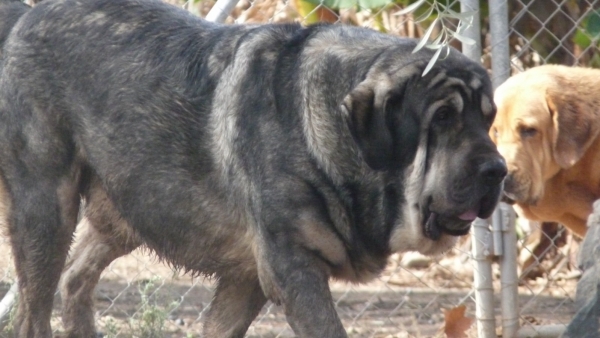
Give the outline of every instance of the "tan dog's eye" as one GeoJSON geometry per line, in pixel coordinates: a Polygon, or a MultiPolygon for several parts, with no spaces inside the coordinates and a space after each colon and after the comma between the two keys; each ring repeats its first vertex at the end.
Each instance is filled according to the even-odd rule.
{"type": "Polygon", "coordinates": [[[534,137],[537,133],[538,132],[536,128],[523,126],[519,128],[519,133],[522,139],[534,137]]]}

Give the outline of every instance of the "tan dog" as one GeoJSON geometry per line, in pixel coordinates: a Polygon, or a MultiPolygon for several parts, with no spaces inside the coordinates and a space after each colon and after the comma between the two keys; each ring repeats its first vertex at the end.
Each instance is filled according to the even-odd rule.
{"type": "Polygon", "coordinates": [[[495,91],[495,100],[498,110],[490,135],[507,162],[509,174],[505,181],[505,195],[516,202],[516,209],[520,216],[536,221],[553,221],[562,223],[576,234],[583,237],[587,231],[586,220],[592,209],[593,202],[600,197],[600,70],[551,65],[534,68],[510,78],[495,91]]]}

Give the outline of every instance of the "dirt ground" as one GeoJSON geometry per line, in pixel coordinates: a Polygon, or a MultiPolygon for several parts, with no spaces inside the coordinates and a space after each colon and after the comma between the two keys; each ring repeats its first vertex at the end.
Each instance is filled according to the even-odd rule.
{"type": "MultiPolygon", "coordinates": [[[[470,243],[464,243],[462,247],[423,268],[417,269],[407,269],[400,266],[401,256],[393,257],[388,268],[380,279],[366,285],[351,285],[332,281],[331,286],[339,314],[348,332],[350,337],[443,337],[444,311],[464,303],[467,307],[466,316],[475,317],[475,307],[472,283],[473,268],[466,249],[470,243]]],[[[105,337],[198,337],[201,331],[201,317],[211,300],[213,283],[211,281],[178,274],[156,260],[152,255],[138,251],[131,255],[118,259],[105,271],[96,292],[96,314],[98,331],[105,337]]],[[[575,311],[574,299],[576,279],[560,278],[539,278],[520,286],[519,303],[521,322],[539,325],[554,324],[567,324],[575,311]]],[[[248,331],[248,337],[294,337],[293,333],[287,324],[281,308],[268,303],[248,331]]],[[[14,274],[8,246],[2,241],[0,249],[4,254],[0,259],[0,295],[4,295],[10,286],[14,274]]],[[[55,301],[55,316],[52,326],[59,332],[61,328],[59,317],[61,305],[58,294],[55,301]]],[[[500,302],[496,298],[497,325],[501,325],[500,302]]],[[[477,337],[476,324],[467,331],[469,337],[477,337]]],[[[8,337],[9,331],[5,330],[0,337],[8,337]]],[[[499,283],[495,281],[496,294],[500,289],[499,283]]]]}

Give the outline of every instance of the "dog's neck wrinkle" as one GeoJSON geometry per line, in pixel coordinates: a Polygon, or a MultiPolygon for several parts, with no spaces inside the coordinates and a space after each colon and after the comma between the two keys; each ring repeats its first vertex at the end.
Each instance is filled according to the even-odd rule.
{"type": "Polygon", "coordinates": [[[344,189],[347,193],[342,202],[345,206],[345,210],[351,216],[347,218],[347,223],[340,226],[339,222],[335,224],[338,233],[349,232],[351,236],[346,238],[348,259],[345,265],[332,269],[332,277],[349,280],[353,282],[367,282],[375,278],[385,268],[387,259],[391,254],[388,244],[392,229],[381,229],[378,225],[385,224],[387,220],[381,218],[382,209],[386,208],[387,197],[381,185],[367,186],[355,182],[346,185],[344,189]],[[363,199],[367,195],[377,196],[370,199],[363,199]]]}

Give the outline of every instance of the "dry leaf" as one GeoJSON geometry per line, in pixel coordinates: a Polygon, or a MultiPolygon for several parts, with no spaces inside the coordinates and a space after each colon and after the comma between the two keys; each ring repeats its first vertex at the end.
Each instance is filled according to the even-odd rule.
{"type": "Polygon", "coordinates": [[[443,309],[445,320],[444,332],[447,338],[466,338],[467,336],[466,332],[470,328],[473,323],[474,319],[470,317],[465,317],[466,305],[461,305],[454,308],[447,310],[443,309]]]}

